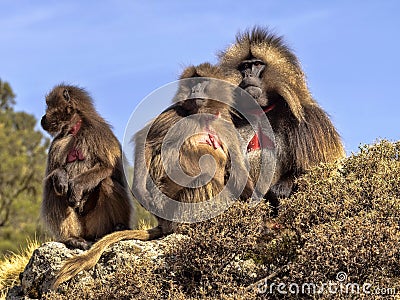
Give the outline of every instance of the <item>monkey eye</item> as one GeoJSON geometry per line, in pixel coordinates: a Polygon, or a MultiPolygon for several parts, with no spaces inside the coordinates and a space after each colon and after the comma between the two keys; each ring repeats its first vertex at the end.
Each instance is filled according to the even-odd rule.
{"type": "Polygon", "coordinates": [[[45,100],[46,105],[48,106],[52,106],[54,103],[54,99],[52,98],[46,97],[45,100]]]}
{"type": "Polygon", "coordinates": [[[258,60],[254,62],[255,67],[256,66],[260,66],[265,64],[261,61],[258,61],[258,60]]]}
{"type": "Polygon", "coordinates": [[[250,68],[249,63],[243,63],[239,66],[239,70],[242,71],[243,71],[249,68],[249,66],[250,68]]]}

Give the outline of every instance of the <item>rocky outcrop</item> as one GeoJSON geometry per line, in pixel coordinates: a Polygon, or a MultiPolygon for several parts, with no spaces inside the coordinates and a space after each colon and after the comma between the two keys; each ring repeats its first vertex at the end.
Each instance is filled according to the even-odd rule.
{"type": "MultiPolygon", "coordinates": [[[[105,251],[97,265],[91,270],[82,272],[70,281],[61,285],[59,288],[60,293],[66,292],[67,288],[79,288],[79,286],[85,286],[96,279],[109,277],[118,269],[127,265],[141,264],[139,263],[144,260],[148,263],[154,264],[155,267],[160,267],[165,263],[164,258],[165,251],[173,244],[187,238],[182,235],[174,234],[159,240],[144,242],[135,240],[123,241],[115,244],[105,251]]],[[[39,248],[35,250],[28,264],[25,269],[20,275],[20,285],[12,288],[9,292],[6,299],[10,300],[29,299],[40,299],[44,293],[48,292],[56,273],[62,265],[63,261],[72,256],[83,252],[81,250],[75,249],[71,250],[61,243],[55,242],[49,242],[44,244],[39,248]]]]}

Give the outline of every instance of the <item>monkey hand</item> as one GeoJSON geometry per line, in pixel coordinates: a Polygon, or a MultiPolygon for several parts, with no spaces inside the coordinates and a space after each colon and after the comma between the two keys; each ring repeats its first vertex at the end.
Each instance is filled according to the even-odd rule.
{"type": "Polygon", "coordinates": [[[67,172],[63,169],[58,169],[56,170],[55,170],[52,176],[53,184],[56,194],[60,196],[67,195],[68,191],[68,176],[67,172]]]}
{"type": "Polygon", "coordinates": [[[79,184],[75,183],[75,181],[74,180],[70,180],[69,183],[69,189],[68,202],[69,206],[73,207],[74,208],[79,208],[80,211],[83,208],[84,202],[82,198],[83,194],[83,187],[79,184]]]}

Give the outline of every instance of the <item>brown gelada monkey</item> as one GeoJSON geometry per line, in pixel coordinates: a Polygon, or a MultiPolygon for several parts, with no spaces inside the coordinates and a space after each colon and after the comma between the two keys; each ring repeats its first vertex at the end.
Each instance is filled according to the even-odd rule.
{"type": "Polygon", "coordinates": [[[253,189],[244,160],[238,135],[232,134],[235,129],[232,122],[229,104],[233,102],[231,91],[219,82],[208,79],[212,78],[228,81],[233,88],[239,83],[240,75],[237,71],[227,74],[220,68],[207,63],[194,67],[188,67],[179,78],[193,78],[198,79],[181,81],[178,91],[173,100],[174,104],[167,109],[157,117],[146,127],[135,135],[135,164],[133,188],[135,196],[148,208],[157,210],[158,227],[148,230],[129,230],[116,232],[106,236],[93,245],[91,249],[67,260],[57,275],[53,288],[57,288],[59,284],[73,277],[80,271],[91,268],[96,264],[106,247],[118,241],[126,239],[151,240],[174,232],[177,223],[170,220],[176,217],[175,213],[179,213],[177,207],[168,207],[162,198],[166,196],[180,203],[198,202],[217,197],[226,184],[230,186],[233,194],[246,198],[252,195],[253,189]],[[195,181],[203,175],[212,177],[203,185],[191,185],[191,181],[182,180],[184,176],[179,172],[175,181],[172,178],[175,168],[170,162],[176,159],[182,171],[191,178],[201,174],[195,181]],[[173,131],[172,127],[185,118],[197,114],[201,117],[191,122],[185,122],[183,126],[179,126],[170,143],[163,138],[173,131]],[[216,165],[210,175],[206,172],[213,167],[203,160],[204,165],[200,167],[199,160],[207,154],[211,155],[216,165]],[[186,137],[179,148],[176,133],[180,136],[186,137]],[[161,214],[168,214],[169,210],[172,214],[167,217],[161,214]],[[171,173],[167,173],[166,168],[170,169],[171,173]],[[212,99],[219,99],[223,101],[217,101],[212,99]]]}
{"type": "MultiPolygon", "coordinates": [[[[294,187],[295,178],[320,163],[333,162],[345,156],[344,149],[339,135],[328,116],[321,108],[312,97],[307,85],[305,76],[297,58],[293,53],[284,43],[281,37],[274,35],[266,29],[257,27],[237,35],[235,43],[225,51],[220,53],[220,67],[240,71],[242,78],[239,86],[248,92],[257,102],[267,116],[275,136],[276,166],[270,187],[266,196],[274,206],[278,206],[279,198],[289,196],[294,187]]],[[[254,170],[260,168],[260,150],[264,146],[260,145],[261,137],[248,130],[243,130],[250,125],[244,118],[233,114],[235,125],[240,132],[248,132],[247,137],[243,136],[247,146],[247,156],[249,160],[252,174],[254,170]]],[[[236,103],[242,112],[246,109],[247,103],[236,103]]],[[[252,175],[253,182],[257,183],[257,175],[252,175]]]]}
{"type": "Polygon", "coordinates": [[[125,179],[121,157],[121,149],[117,139],[104,119],[96,112],[91,98],[84,89],[74,86],[61,84],[55,87],[46,97],[47,110],[41,121],[42,128],[54,137],[49,149],[41,214],[44,222],[56,239],[74,248],[88,249],[92,242],[115,230],[129,228],[132,210],[130,192],[125,179]]]}

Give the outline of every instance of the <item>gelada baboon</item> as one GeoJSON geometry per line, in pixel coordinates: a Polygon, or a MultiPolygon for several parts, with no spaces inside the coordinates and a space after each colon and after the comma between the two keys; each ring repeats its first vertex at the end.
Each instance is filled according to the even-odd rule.
{"type": "MultiPolygon", "coordinates": [[[[232,194],[241,195],[244,199],[252,194],[253,189],[240,147],[239,137],[231,132],[235,130],[231,118],[229,103],[233,102],[231,90],[225,88],[218,82],[209,79],[211,78],[228,81],[231,86],[239,84],[241,78],[239,73],[235,71],[228,74],[218,67],[206,63],[199,66],[187,68],[179,79],[194,78],[201,80],[182,80],[173,101],[175,103],[157,117],[146,127],[135,135],[135,163],[133,187],[135,196],[146,206],[166,214],[168,209],[162,199],[163,195],[180,202],[190,203],[197,202],[217,197],[228,181],[227,177],[233,176],[231,183],[232,194]],[[177,132],[180,136],[186,137],[179,148],[179,137],[174,136],[170,142],[165,140],[166,136],[179,121],[196,114],[201,116],[178,127],[177,132]],[[213,169],[212,174],[202,174],[211,179],[202,186],[188,182],[182,183],[182,177],[188,176],[193,178],[209,168],[213,169]],[[176,168],[168,162],[179,156],[178,163],[185,175],[180,173],[174,182],[170,177],[176,168]],[[205,160],[200,168],[199,160],[206,155],[211,155],[215,164],[214,170],[205,160]],[[165,168],[172,169],[171,173],[167,173],[165,168]],[[217,101],[212,99],[219,99],[223,101],[217,101]]],[[[106,236],[93,245],[91,249],[77,256],[68,259],[60,270],[52,288],[57,288],[59,284],[71,278],[82,270],[91,268],[96,264],[106,247],[118,241],[127,239],[150,240],[172,233],[176,228],[176,223],[157,214],[158,226],[149,230],[129,230],[116,232],[106,236]]]]}
{"type": "Polygon", "coordinates": [[[46,97],[47,111],[41,120],[42,127],[54,137],[49,149],[45,181],[41,215],[45,224],[57,240],[75,248],[88,249],[92,242],[117,229],[125,229],[129,228],[132,209],[130,199],[130,194],[123,171],[120,146],[110,127],[96,111],[89,95],[84,89],[68,85],[57,85],[46,97]]]}
{"type": "MultiPolygon", "coordinates": [[[[331,162],[344,156],[344,149],[339,135],[329,118],[312,97],[308,88],[305,77],[297,58],[284,43],[281,38],[272,34],[266,29],[257,27],[236,36],[236,43],[219,55],[221,67],[240,71],[243,77],[239,86],[248,92],[258,103],[264,111],[274,132],[277,163],[273,179],[267,197],[274,205],[278,205],[278,197],[286,197],[292,192],[295,177],[322,162],[331,162]]],[[[259,156],[260,149],[257,135],[251,134],[244,138],[247,144],[248,157],[252,169],[257,168],[260,163],[259,156]]],[[[249,125],[244,118],[234,116],[235,126],[239,129],[249,125]]],[[[246,103],[236,103],[241,109],[246,110],[246,103]]],[[[253,178],[253,183],[257,182],[257,178],[253,178]]]]}
{"type": "MultiPolygon", "coordinates": [[[[145,147],[136,147],[135,160],[134,193],[145,202],[151,202],[148,206],[153,206],[151,210],[159,210],[160,214],[165,214],[166,208],[162,200],[157,198],[157,193],[150,190],[154,188],[159,189],[165,195],[180,202],[202,202],[205,198],[205,188],[193,189],[200,192],[199,197],[187,196],[194,190],[187,188],[193,177],[201,173],[201,169],[206,172],[205,176],[210,175],[208,171],[213,174],[211,185],[204,185],[209,188],[213,185],[211,194],[218,194],[226,184],[228,178],[233,179],[227,183],[234,195],[242,195],[243,199],[252,195],[253,185],[248,175],[240,145],[239,137],[231,120],[231,106],[233,102],[233,91],[235,87],[233,84],[221,84],[220,79],[238,84],[241,76],[238,72],[226,73],[220,68],[205,63],[195,67],[188,67],[180,77],[185,80],[180,83],[179,90],[173,100],[174,104],[152,122],[150,130],[145,130],[138,134],[136,139],[146,140],[145,147]],[[203,160],[207,155],[211,155],[214,159],[210,162],[203,160]],[[171,125],[177,125],[182,119],[186,121],[181,125],[171,129],[171,125]],[[154,186],[149,185],[147,169],[154,186]],[[213,162],[218,162],[214,173],[212,166],[213,162]],[[167,134],[171,135],[172,140],[166,140],[167,134]],[[199,117],[192,120],[187,120],[194,115],[199,117]],[[181,139],[182,146],[178,147],[181,139]],[[167,174],[165,169],[171,172],[167,174]],[[161,207],[153,207],[161,204],[161,207]],[[198,165],[201,160],[202,166],[198,165]]],[[[159,224],[164,235],[171,232],[171,228],[167,229],[172,223],[164,218],[158,218],[159,224]]]]}

